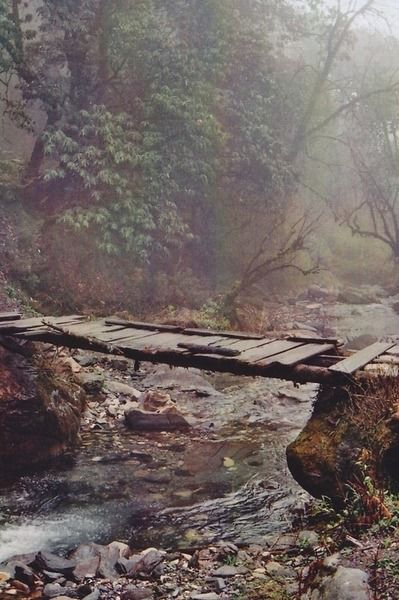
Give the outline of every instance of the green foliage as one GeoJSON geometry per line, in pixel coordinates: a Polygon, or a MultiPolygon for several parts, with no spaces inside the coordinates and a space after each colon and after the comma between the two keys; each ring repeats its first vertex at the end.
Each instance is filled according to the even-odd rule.
{"type": "Polygon", "coordinates": [[[229,321],[225,316],[223,304],[220,301],[210,300],[199,309],[198,316],[198,320],[202,327],[219,330],[227,330],[232,327],[229,321]]]}

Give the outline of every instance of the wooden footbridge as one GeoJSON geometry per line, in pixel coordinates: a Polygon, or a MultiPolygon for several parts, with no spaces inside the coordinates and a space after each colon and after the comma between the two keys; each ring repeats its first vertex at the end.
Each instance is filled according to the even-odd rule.
{"type": "Polygon", "coordinates": [[[254,334],[231,331],[215,331],[167,325],[144,323],[113,318],[91,320],[87,317],[79,315],[59,317],[39,317],[23,319],[19,313],[0,313],[0,339],[5,345],[10,338],[35,342],[43,342],[59,346],[84,349],[102,353],[119,355],[138,361],[144,361],[244,375],[284,379],[299,383],[314,382],[329,385],[337,385],[351,380],[362,381],[370,378],[370,365],[380,366],[380,375],[388,372],[387,367],[399,364],[399,345],[393,342],[379,342],[352,354],[344,353],[337,339],[313,338],[289,336],[277,339],[254,334]]]}

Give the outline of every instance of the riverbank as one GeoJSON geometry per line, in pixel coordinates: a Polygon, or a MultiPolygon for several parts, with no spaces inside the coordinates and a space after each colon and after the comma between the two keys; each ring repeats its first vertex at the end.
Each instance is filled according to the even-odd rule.
{"type": "Polygon", "coordinates": [[[399,580],[396,555],[399,547],[399,538],[394,522],[381,522],[371,530],[355,534],[349,528],[350,522],[340,523],[331,516],[327,524],[317,512],[322,507],[314,505],[311,518],[306,518],[289,533],[268,536],[262,543],[239,546],[228,542],[182,551],[148,548],[140,552],[120,542],[114,542],[106,546],[88,544],[78,547],[65,558],[44,551],[15,557],[0,567],[0,597],[5,600],[12,598],[58,599],[77,598],[88,600],[143,600],[147,599],[184,600],[286,600],[290,599],[307,600],[372,600],[392,600],[399,597],[399,580]],[[308,529],[309,521],[319,521],[316,528],[308,529]]]}
{"type": "MultiPolygon", "coordinates": [[[[296,512],[307,505],[309,498],[290,477],[285,463],[285,448],[304,426],[310,414],[317,386],[293,386],[280,381],[243,378],[145,365],[137,372],[130,361],[84,352],[57,354],[88,394],[88,402],[82,421],[80,446],[63,461],[40,473],[25,475],[0,483],[0,561],[6,561],[16,554],[36,554],[40,550],[64,555],[83,543],[107,544],[113,538],[128,542],[134,555],[149,547],[165,548],[165,572],[176,584],[173,590],[162,587],[163,580],[144,579],[156,597],[188,598],[193,594],[217,594],[221,598],[269,598],[277,600],[296,597],[314,580],[317,588],[325,570],[324,559],[341,551],[341,565],[366,569],[372,589],[382,589],[382,575],[388,583],[385,593],[374,598],[396,598],[395,559],[389,549],[397,544],[395,522],[379,524],[372,534],[343,529],[336,516],[325,526],[324,516],[314,522],[295,521],[296,512]],[[125,411],[142,409],[146,402],[160,409],[172,406],[188,421],[188,431],[130,431],[125,425],[125,411]],[[226,578],[226,587],[215,591],[205,579],[222,565],[247,568],[226,578]],[[237,548],[225,557],[219,557],[220,548],[232,543],[237,548]],[[196,548],[202,551],[202,563],[191,571],[196,548]],[[310,578],[305,578],[309,566],[310,578]]],[[[294,304],[274,308],[276,329],[285,327],[314,334],[326,334],[327,328],[340,332],[340,322],[345,323],[345,335],[352,341],[365,333],[365,319],[374,316],[373,326],[382,328],[383,335],[399,321],[388,299],[372,305],[350,305],[299,300],[294,304]]],[[[124,587],[144,581],[121,576],[112,583],[102,577],[83,583],[99,589],[104,598],[120,596],[124,587]]],[[[6,598],[16,594],[12,583],[5,582],[6,598]]],[[[38,598],[46,581],[39,569],[38,598]]],[[[49,361],[55,350],[48,348],[49,361]]],[[[75,581],[74,591],[82,584],[75,581]]]]}

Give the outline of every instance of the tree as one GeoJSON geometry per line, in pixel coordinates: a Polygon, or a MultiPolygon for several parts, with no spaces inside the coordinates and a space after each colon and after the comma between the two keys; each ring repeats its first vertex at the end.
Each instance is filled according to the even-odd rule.
{"type": "Polygon", "coordinates": [[[352,201],[345,207],[341,207],[341,222],[346,224],[353,234],[376,240],[388,247],[395,262],[399,262],[399,117],[397,113],[398,92],[394,91],[375,101],[364,104],[353,113],[351,135],[346,140],[352,159],[354,175],[352,190],[352,201]]]}

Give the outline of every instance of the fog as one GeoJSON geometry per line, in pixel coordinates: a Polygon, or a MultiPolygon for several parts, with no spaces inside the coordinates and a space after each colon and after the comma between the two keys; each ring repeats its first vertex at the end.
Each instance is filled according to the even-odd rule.
{"type": "Polygon", "coordinates": [[[13,232],[10,245],[3,250],[4,276],[39,309],[105,311],[125,310],[140,315],[193,309],[204,319],[237,326],[239,306],[248,304],[255,312],[269,297],[288,299],[315,284],[334,290],[361,285],[378,285],[396,291],[399,254],[398,157],[399,9],[392,0],[332,1],[321,5],[305,0],[223,1],[219,4],[177,1],[116,4],[91,0],[58,9],[45,0],[40,4],[20,5],[18,11],[8,15],[3,1],[3,36],[0,42],[0,99],[3,106],[0,185],[3,218],[13,232]]]}

